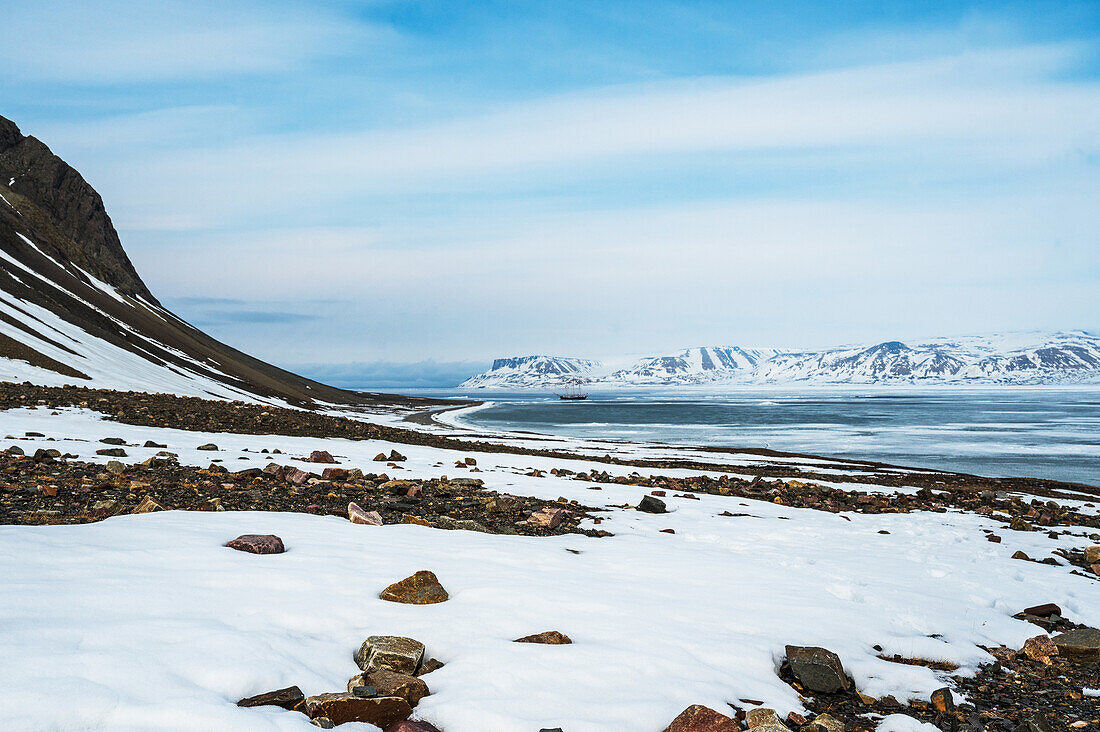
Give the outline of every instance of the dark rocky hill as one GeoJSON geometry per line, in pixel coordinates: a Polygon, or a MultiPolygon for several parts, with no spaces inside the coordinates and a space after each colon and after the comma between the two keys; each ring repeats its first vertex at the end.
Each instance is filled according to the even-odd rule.
{"type": "Polygon", "coordinates": [[[100,196],[84,178],[35,137],[24,136],[13,122],[0,116],[0,380],[25,380],[229,398],[259,396],[303,405],[315,401],[356,404],[378,401],[368,396],[329,387],[255,359],[208,336],[165,309],[145,285],[125,252],[100,196]]]}

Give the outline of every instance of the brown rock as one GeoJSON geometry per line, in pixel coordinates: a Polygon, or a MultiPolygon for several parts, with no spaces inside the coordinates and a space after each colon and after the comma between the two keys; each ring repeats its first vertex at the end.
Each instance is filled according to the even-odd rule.
{"type": "Polygon", "coordinates": [[[1100,630],[1082,627],[1054,636],[1053,641],[1061,655],[1072,661],[1093,663],[1100,662],[1100,630]]]}
{"type": "Polygon", "coordinates": [[[675,718],[669,726],[665,728],[664,732],[740,732],[740,727],[736,721],[709,708],[701,705],[691,705],[675,718]]]}
{"type": "Polygon", "coordinates": [[[1030,560],[1030,558],[1027,554],[1020,550],[1018,550],[1010,557],[1014,559],[1025,560],[1030,560]]]}
{"type": "Polygon", "coordinates": [[[1100,563],[1100,545],[1088,546],[1084,551],[1085,562],[1090,565],[1100,563]]]}
{"type": "Polygon", "coordinates": [[[411,638],[392,636],[371,636],[363,642],[356,655],[356,662],[360,669],[368,673],[381,669],[386,669],[401,674],[414,675],[420,666],[425,649],[423,644],[411,638]]]}
{"type": "Polygon", "coordinates": [[[202,451],[218,451],[219,449],[217,445],[213,443],[209,443],[199,446],[195,449],[202,451]]]}
{"type": "Polygon", "coordinates": [[[812,723],[827,732],[845,732],[845,723],[839,719],[828,714],[819,714],[814,718],[812,723]]]}
{"type": "Polygon", "coordinates": [[[402,523],[407,524],[412,524],[426,526],[431,526],[431,523],[425,519],[411,514],[403,514],[402,519],[402,523]]]}
{"type": "Polygon", "coordinates": [[[285,552],[285,547],[280,537],[273,535],[242,535],[224,545],[235,550],[257,554],[276,554],[285,552]]]}
{"type": "Polygon", "coordinates": [[[385,728],[384,732],[441,732],[435,726],[425,721],[411,720],[402,720],[391,725],[385,728]]]}
{"type": "Polygon", "coordinates": [[[142,500],[131,512],[133,514],[139,514],[165,510],[165,507],[160,504],[150,496],[146,495],[142,500]]]}
{"type": "Polygon", "coordinates": [[[1038,661],[1046,665],[1052,665],[1051,657],[1059,654],[1059,649],[1048,635],[1040,635],[1028,639],[1023,646],[1020,652],[1032,660],[1038,661]]]}
{"type": "Polygon", "coordinates": [[[328,693],[306,698],[304,704],[306,712],[311,718],[326,717],[337,725],[349,722],[365,722],[384,728],[398,721],[405,719],[412,713],[412,709],[406,700],[398,697],[377,697],[369,698],[357,697],[349,693],[328,693]]]}
{"type": "Polygon", "coordinates": [[[238,707],[275,706],[290,710],[296,710],[305,700],[304,694],[298,686],[293,686],[245,698],[237,702],[238,707]]]}
{"type": "Polygon", "coordinates": [[[377,691],[377,696],[398,697],[405,699],[414,708],[422,698],[431,694],[425,682],[414,676],[396,672],[383,668],[363,675],[366,686],[373,686],[377,691]]]}
{"type": "Polygon", "coordinates": [[[949,688],[945,687],[932,692],[930,699],[932,705],[934,709],[940,712],[953,712],[955,708],[953,696],[949,688]]]}
{"type": "Polygon", "coordinates": [[[531,635],[516,639],[512,642],[521,643],[554,644],[571,644],[572,640],[568,636],[556,631],[547,631],[540,633],[531,635]]]}
{"type": "Polygon", "coordinates": [[[785,649],[788,662],[794,675],[807,690],[823,693],[834,693],[848,689],[849,685],[840,659],[832,652],[820,647],[800,647],[787,645],[785,649]]]}
{"type": "Polygon", "coordinates": [[[774,709],[763,707],[758,707],[748,711],[746,716],[749,729],[766,726],[770,727],[782,724],[777,715],[774,709]]]}
{"type": "Polygon", "coordinates": [[[381,515],[375,511],[366,511],[352,501],[347,508],[349,520],[353,523],[378,526],[384,525],[381,515]]]}
{"type": "Polygon", "coordinates": [[[544,508],[537,511],[533,512],[527,520],[529,524],[543,527],[551,529],[556,528],[561,522],[566,512],[564,509],[552,508],[544,508]]]}
{"type": "Polygon", "coordinates": [[[326,717],[317,717],[310,720],[311,725],[319,728],[328,729],[334,729],[336,725],[332,720],[326,717]]]}
{"type": "Polygon", "coordinates": [[[422,662],[421,666],[416,675],[421,676],[428,674],[443,667],[445,664],[437,659],[433,658],[429,658],[422,662]]]}
{"type": "Polygon", "coordinates": [[[1061,616],[1062,610],[1056,603],[1048,603],[1030,607],[1023,610],[1023,614],[1031,615],[1043,618],[1046,618],[1052,615],[1057,615],[1061,616]]]}
{"type": "Polygon", "coordinates": [[[325,468],[322,472],[321,479],[329,481],[344,480],[348,478],[348,470],[343,468],[325,468]]]}
{"type": "Polygon", "coordinates": [[[411,604],[431,604],[443,602],[449,599],[449,595],[439,582],[435,574],[430,571],[423,570],[417,572],[413,575],[391,585],[384,589],[380,594],[380,598],[387,601],[411,604]]]}
{"type": "Polygon", "coordinates": [[[383,453],[378,453],[373,459],[374,461],[379,462],[387,462],[387,456],[383,453]]]}

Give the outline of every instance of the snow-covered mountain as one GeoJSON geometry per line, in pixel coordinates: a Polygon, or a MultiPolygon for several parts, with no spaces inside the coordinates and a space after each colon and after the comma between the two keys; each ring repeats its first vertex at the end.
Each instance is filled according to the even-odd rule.
{"type": "Polygon", "coordinates": [[[128,258],[98,193],[74,170],[34,137],[24,136],[12,121],[0,117],[0,381],[26,381],[49,385],[74,385],[208,397],[306,403],[316,400],[340,403],[358,402],[361,397],[298,376],[251,357],[213,339],[166,310],[149,291],[128,258]]]}
{"type": "Polygon", "coordinates": [[[615,371],[608,376],[606,380],[632,384],[695,384],[719,382],[736,378],[750,372],[761,363],[781,353],[774,349],[744,349],[740,347],[698,347],[688,349],[676,354],[644,358],[628,368],[615,371]]]}
{"type": "Polygon", "coordinates": [[[574,381],[588,381],[601,366],[600,362],[586,359],[531,355],[516,357],[495,359],[490,370],[466,380],[459,387],[464,388],[534,388],[551,387],[574,381]]]}
{"type": "MultiPolygon", "coordinates": [[[[603,386],[664,386],[742,384],[824,383],[845,384],[1051,384],[1100,383],[1100,337],[1083,331],[924,339],[908,342],[888,341],[872,345],[845,346],[817,351],[789,351],[732,347],[695,347],[676,354],[642,358],[629,367],[602,374],[592,367],[584,376],[589,384],[603,386]]],[[[543,388],[560,382],[559,377],[547,380],[521,360],[501,359],[513,365],[499,375],[508,378],[503,382],[494,369],[464,382],[463,387],[543,388]]]]}

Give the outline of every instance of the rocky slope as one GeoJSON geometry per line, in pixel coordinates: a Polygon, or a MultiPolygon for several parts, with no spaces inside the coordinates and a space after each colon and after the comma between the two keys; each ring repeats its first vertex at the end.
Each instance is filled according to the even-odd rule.
{"type": "MultiPolygon", "coordinates": [[[[642,358],[630,367],[601,373],[596,366],[579,374],[590,386],[676,386],[691,385],[816,383],[853,384],[1053,384],[1100,383],[1100,337],[1081,331],[1061,332],[931,339],[909,342],[889,341],[871,345],[847,346],[817,351],[787,351],[733,347],[708,347],[688,349],[677,354],[642,358]]],[[[561,383],[558,374],[549,378],[520,359],[500,359],[511,364],[506,371],[491,370],[466,381],[464,387],[543,388],[561,383]]]]}
{"type": "Polygon", "coordinates": [[[140,278],[124,250],[99,194],[74,170],[34,137],[24,136],[13,122],[0,116],[0,381],[28,381],[41,384],[72,384],[222,398],[276,400],[299,404],[320,401],[348,404],[364,401],[360,396],[305,379],[251,357],[209,337],[162,307],[140,278]]]}

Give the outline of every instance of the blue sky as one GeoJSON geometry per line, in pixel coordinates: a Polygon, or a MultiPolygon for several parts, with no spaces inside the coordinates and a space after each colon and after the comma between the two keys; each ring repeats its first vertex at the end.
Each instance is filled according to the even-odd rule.
{"type": "Polygon", "coordinates": [[[478,360],[523,353],[595,356],[666,351],[702,344],[814,347],[849,342],[1025,329],[1100,328],[1100,4],[1086,3],[392,2],[46,2],[5,8],[5,40],[0,46],[0,112],[49,144],[98,187],[141,274],[166,304],[224,341],[282,364],[478,360]]]}

